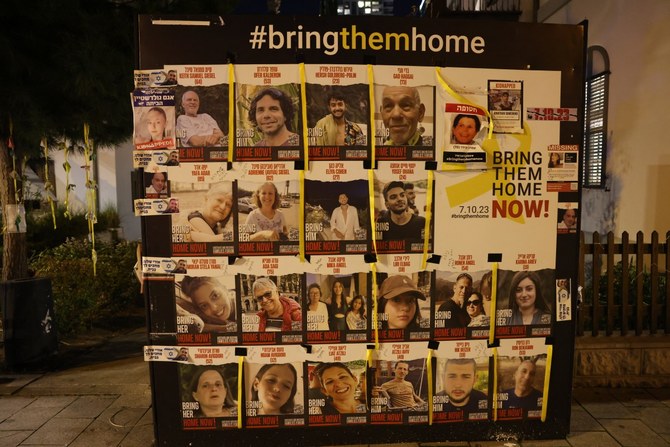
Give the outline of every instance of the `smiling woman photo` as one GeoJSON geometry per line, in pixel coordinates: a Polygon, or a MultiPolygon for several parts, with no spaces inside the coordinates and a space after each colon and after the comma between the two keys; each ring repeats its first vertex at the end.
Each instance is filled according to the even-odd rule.
{"type": "Polygon", "coordinates": [[[326,398],[326,405],[322,410],[324,414],[335,412],[340,413],[363,413],[367,412],[365,404],[356,399],[356,393],[358,385],[358,381],[349,368],[343,363],[336,362],[323,364],[318,373],[322,391],[326,398]]]}
{"type": "Polygon", "coordinates": [[[233,224],[232,213],[233,201],[232,182],[221,182],[213,184],[206,194],[202,210],[193,211],[188,216],[188,220],[190,227],[190,237],[193,242],[202,242],[233,241],[233,224]]]}

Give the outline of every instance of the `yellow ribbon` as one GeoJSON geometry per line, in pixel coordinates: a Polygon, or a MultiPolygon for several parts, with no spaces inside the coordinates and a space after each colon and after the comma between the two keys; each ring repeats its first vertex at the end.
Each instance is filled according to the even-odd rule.
{"type": "Polygon", "coordinates": [[[493,421],[497,421],[498,397],[498,357],[497,348],[492,348],[493,358],[493,397],[492,401],[493,421]]]}
{"type": "Polygon", "coordinates": [[[237,428],[242,428],[243,412],[243,385],[244,379],[243,375],[244,367],[244,357],[240,355],[238,362],[238,369],[237,392],[237,428]]]}
{"type": "Polygon", "coordinates": [[[63,167],[65,171],[65,180],[66,186],[64,204],[65,208],[64,215],[66,218],[71,219],[72,217],[69,210],[69,197],[70,191],[73,185],[70,185],[69,178],[70,180],[70,174],[71,166],[68,160],[70,149],[64,140],[62,144],[64,152],[64,160],[63,167]]]}
{"type": "Polygon", "coordinates": [[[432,203],[433,191],[434,175],[432,170],[428,170],[426,208],[425,224],[424,233],[424,242],[422,259],[421,270],[425,270],[427,265],[428,252],[428,248],[430,240],[430,230],[432,218],[432,203]]]}
{"type": "Polygon", "coordinates": [[[377,280],[377,276],[376,263],[372,262],[370,267],[371,271],[372,279],[372,301],[373,305],[372,326],[374,333],[375,349],[379,349],[379,331],[378,324],[379,326],[378,317],[378,299],[377,280]]]}
{"type": "Polygon", "coordinates": [[[305,218],[305,213],[304,209],[305,205],[305,193],[304,189],[305,179],[305,171],[300,169],[299,173],[300,191],[300,195],[299,220],[302,224],[299,227],[299,256],[300,262],[305,262],[305,224],[304,226],[305,218]]]}
{"type": "Polygon", "coordinates": [[[368,172],[368,182],[370,211],[369,212],[371,228],[371,238],[373,249],[373,253],[376,257],[377,253],[376,235],[375,218],[375,192],[374,188],[375,182],[374,170],[370,169],[368,172]]]}
{"type": "Polygon", "coordinates": [[[433,420],[433,376],[432,369],[433,349],[428,349],[428,353],[426,363],[428,379],[428,424],[432,426],[433,420]]]}
{"type": "Polygon", "coordinates": [[[551,367],[553,355],[553,345],[547,345],[547,358],[545,370],[544,386],[543,391],[543,399],[541,417],[541,421],[544,422],[546,421],[547,412],[548,404],[548,396],[550,380],[551,372],[551,367]]]}
{"type": "Polygon", "coordinates": [[[494,262],[492,265],[492,273],[491,294],[490,313],[491,313],[489,321],[489,344],[493,344],[495,337],[495,318],[496,312],[497,290],[497,285],[498,263],[494,262]]]}
{"type": "Polygon", "coordinates": [[[374,168],[375,160],[376,144],[375,131],[376,133],[375,118],[375,107],[374,84],[374,73],[372,65],[368,65],[367,68],[368,75],[369,95],[369,103],[370,121],[369,132],[371,156],[370,155],[371,164],[371,168],[374,168]]]}
{"type": "Polygon", "coordinates": [[[44,149],[45,165],[45,171],[44,175],[45,183],[45,190],[47,197],[47,199],[50,205],[52,215],[53,225],[54,229],[57,229],[57,226],[55,210],[53,199],[49,193],[49,190],[54,188],[49,180],[48,159],[48,144],[47,139],[45,136],[42,140],[42,145],[44,149]]]}
{"type": "Polygon", "coordinates": [[[233,162],[233,152],[235,133],[234,129],[235,127],[234,98],[235,90],[234,88],[235,84],[234,65],[231,62],[228,65],[228,75],[229,89],[228,104],[229,108],[228,119],[228,162],[233,162]]]}
{"type": "Polygon", "coordinates": [[[308,130],[307,113],[306,84],[305,63],[299,63],[299,69],[301,85],[301,103],[302,131],[303,139],[304,159],[305,169],[308,169],[309,155],[309,145],[308,130]]]}
{"type": "Polygon", "coordinates": [[[96,201],[95,182],[91,174],[91,167],[90,162],[93,155],[93,148],[89,138],[89,134],[90,128],[88,123],[84,123],[84,140],[85,174],[87,193],[86,191],[87,200],[88,216],[87,216],[89,232],[92,245],[91,257],[93,264],[93,275],[96,276],[97,256],[95,248],[95,239],[94,228],[96,221],[96,201]]]}

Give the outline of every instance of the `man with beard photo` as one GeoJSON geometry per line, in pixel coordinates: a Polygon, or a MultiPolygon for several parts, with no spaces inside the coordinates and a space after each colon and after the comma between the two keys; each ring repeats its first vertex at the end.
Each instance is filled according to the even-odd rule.
{"type": "Polygon", "coordinates": [[[487,395],[481,391],[474,389],[474,385],[476,381],[476,363],[474,359],[470,358],[461,358],[457,359],[447,359],[442,376],[444,389],[436,394],[436,396],[447,396],[449,401],[444,403],[443,410],[446,412],[463,411],[465,420],[470,413],[482,412],[486,410],[486,405],[480,402],[487,402],[487,395]]]}

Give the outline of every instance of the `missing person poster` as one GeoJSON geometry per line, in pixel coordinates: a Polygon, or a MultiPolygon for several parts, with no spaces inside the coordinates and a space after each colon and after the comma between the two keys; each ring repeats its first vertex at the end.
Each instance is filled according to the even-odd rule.
{"type": "Polygon", "coordinates": [[[131,94],[132,99],[134,116],[134,131],[133,136],[136,151],[150,151],[160,149],[168,151],[175,148],[175,93],[173,89],[165,88],[146,88],[144,89],[137,89],[131,94]]]}
{"type": "Polygon", "coordinates": [[[191,276],[178,273],[175,277],[175,294],[177,343],[181,345],[205,344],[224,345],[238,344],[240,328],[236,302],[235,279],[234,275],[216,276],[191,276]]]}
{"type": "Polygon", "coordinates": [[[226,162],[228,157],[229,109],[229,78],[227,65],[185,65],[183,66],[166,66],[168,73],[176,76],[175,97],[177,145],[179,149],[179,162],[226,162]]]}
{"type": "Polygon", "coordinates": [[[247,348],[244,366],[245,388],[245,427],[267,429],[271,428],[305,426],[305,403],[303,366],[305,355],[304,348],[297,346],[258,346],[247,348]]]}
{"type": "Polygon", "coordinates": [[[364,273],[330,275],[306,273],[306,296],[303,302],[306,313],[307,330],[306,337],[307,343],[330,343],[353,342],[364,343],[370,339],[371,304],[369,289],[369,273],[364,273]]]}
{"type": "Polygon", "coordinates": [[[283,64],[269,65],[235,65],[236,87],[235,95],[236,109],[236,131],[234,161],[250,161],[297,160],[303,158],[303,147],[300,74],[297,65],[283,64]]]}
{"type": "Polygon", "coordinates": [[[237,403],[238,365],[233,357],[226,359],[233,362],[204,365],[186,364],[180,364],[178,368],[179,374],[179,391],[181,399],[181,406],[182,426],[184,430],[211,430],[237,428],[238,402],[237,403]]]}
{"type": "Polygon", "coordinates": [[[304,275],[298,273],[272,276],[261,276],[246,274],[237,274],[237,291],[238,305],[241,310],[242,330],[242,342],[247,345],[299,344],[303,342],[303,332],[304,328],[302,302],[304,295],[304,275]]]}
{"type": "Polygon", "coordinates": [[[369,136],[370,104],[367,67],[363,65],[324,65],[310,64],[305,66],[307,109],[307,122],[309,141],[309,160],[366,160],[369,156],[369,136]]]}
{"type": "Polygon", "coordinates": [[[366,344],[332,344],[330,345],[316,345],[312,347],[312,352],[307,355],[306,372],[309,379],[307,390],[308,400],[308,424],[313,427],[320,426],[333,426],[366,424],[368,420],[368,390],[367,385],[369,380],[367,377],[366,344]]]}
{"type": "Polygon", "coordinates": [[[423,163],[411,161],[380,162],[379,168],[374,172],[375,212],[375,241],[377,253],[383,254],[396,253],[422,253],[426,244],[428,245],[428,252],[432,252],[433,234],[433,225],[429,218],[427,229],[426,222],[427,217],[432,211],[434,186],[423,163]]]}
{"type": "Polygon", "coordinates": [[[427,350],[424,343],[383,343],[375,354],[373,365],[369,370],[371,387],[370,424],[426,424],[428,420],[428,373],[426,369],[426,358],[427,350]]]}
{"type": "Polygon", "coordinates": [[[496,311],[496,337],[503,338],[536,337],[543,337],[551,334],[551,326],[556,300],[556,292],[555,271],[551,269],[513,271],[504,269],[498,269],[496,311]]]}
{"type": "Polygon", "coordinates": [[[306,173],[304,185],[305,207],[304,211],[305,229],[305,253],[310,255],[345,254],[364,254],[369,252],[371,244],[370,205],[368,175],[361,162],[329,162],[311,163],[311,169],[306,173]]]}
{"type": "Polygon", "coordinates": [[[497,394],[497,420],[540,419],[546,396],[545,383],[545,371],[552,366],[547,361],[547,348],[542,339],[510,339],[501,341],[498,349],[497,380],[498,387],[497,394]]]}
{"type": "Polygon", "coordinates": [[[466,272],[435,270],[434,301],[434,336],[436,340],[476,339],[489,338],[489,330],[494,309],[491,308],[492,274],[491,270],[466,272]]]}
{"type": "Polygon", "coordinates": [[[389,66],[374,66],[375,83],[374,90],[375,118],[375,133],[376,159],[381,160],[422,160],[431,161],[435,159],[435,102],[434,69],[429,67],[389,66]]]}
{"type": "Polygon", "coordinates": [[[490,419],[490,392],[493,382],[490,378],[491,356],[485,340],[470,341],[442,341],[435,353],[435,362],[433,408],[433,423],[450,423],[485,420],[490,419]]]}
{"type": "Polygon", "coordinates": [[[428,271],[403,274],[383,273],[377,273],[376,282],[378,286],[376,311],[376,315],[379,340],[385,342],[393,342],[428,340],[430,336],[431,323],[430,314],[432,294],[432,274],[428,271]]]}

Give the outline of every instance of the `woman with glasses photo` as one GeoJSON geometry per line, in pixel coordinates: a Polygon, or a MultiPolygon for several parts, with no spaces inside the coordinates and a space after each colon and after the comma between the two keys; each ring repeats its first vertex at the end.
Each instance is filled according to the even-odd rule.
{"type": "Polygon", "coordinates": [[[472,292],[464,303],[466,311],[470,319],[468,326],[470,327],[483,326],[489,326],[490,322],[490,318],[485,314],[483,306],[483,296],[478,292],[472,292]]]}
{"type": "Polygon", "coordinates": [[[300,305],[294,300],[286,297],[280,296],[275,283],[270,278],[262,277],[256,280],[252,286],[252,293],[254,298],[257,302],[260,310],[257,314],[259,318],[259,325],[258,332],[275,331],[302,331],[302,310],[300,305]]]}

